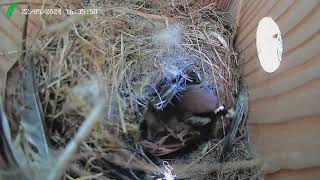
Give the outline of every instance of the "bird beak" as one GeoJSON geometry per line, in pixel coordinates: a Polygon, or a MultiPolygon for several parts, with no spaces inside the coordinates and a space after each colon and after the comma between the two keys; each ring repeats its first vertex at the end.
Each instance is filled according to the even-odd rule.
{"type": "Polygon", "coordinates": [[[224,110],[226,108],[222,105],[218,107],[214,112],[215,114],[219,113],[219,112],[224,110]]]}

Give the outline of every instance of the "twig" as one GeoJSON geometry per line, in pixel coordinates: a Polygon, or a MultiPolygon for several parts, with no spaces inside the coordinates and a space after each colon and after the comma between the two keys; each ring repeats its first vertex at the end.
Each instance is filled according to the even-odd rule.
{"type": "Polygon", "coordinates": [[[62,21],[57,24],[52,25],[43,30],[45,32],[49,34],[52,33],[56,33],[62,31],[67,31],[65,30],[69,28],[67,27],[70,27],[75,24],[76,24],[82,20],[90,16],[86,15],[82,15],[84,16],[77,15],[79,16],[74,15],[76,16],[70,16],[66,18],[62,21]]]}
{"type": "Polygon", "coordinates": [[[103,176],[103,173],[97,173],[99,174],[85,176],[78,178],[74,179],[77,180],[82,180],[93,179],[97,179],[102,176],[103,176]]]}
{"type": "Polygon", "coordinates": [[[174,169],[176,175],[180,178],[186,178],[190,177],[196,173],[202,172],[209,173],[215,171],[223,171],[221,170],[229,171],[233,171],[239,169],[243,169],[257,167],[262,168],[263,166],[263,160],[259,159],[254,159],[250,160],[246,160],[233,162],[221,163],[208,163],[206,162],[194,165],[191,169],[190,166],[188,169],[182,168],[182,170],[179,166],[181,165],[173,165],[173,169],[174,169]]]}
{"type": "Polygon", "coordinates": [[[169,24],[168,17],[164,16],[162,16],[154,14],[150,14],[135,10],[128,9],[122,8],[114,8],[115,11],[118,11],[126,13],[131,14],[137,15],[147,19],[153,19],[160,20],[164,20],[167,27],[169,26],[169,24]]]}
{"type": "Polygon", "coordinates": [[[184,170],[188,169],[203,158],[204,157],[210,152],[217,147],[218,147],[219,144],[223,142],[224,139],[221,140],[214,146],[200,157],[198,159],[187,166],[186,166],[182,169],[186,169],[184,170]]]}
{"type": "Polygon", "coordinates": [[[58,159],[56,164],[53,169],[50,173],[47,179],[50,180],[55,180],[59,179],[66,168],[68,164],[71,160],[73,155],[81,144],[89,134],[91,130],[94,126],[99,120],[100,119],[99,117],[103,109],[103,102],[99,102],[99,104],[94,108],[85,121],[81,126],[72,141],[68,144],[63,152],[58,159]]]}

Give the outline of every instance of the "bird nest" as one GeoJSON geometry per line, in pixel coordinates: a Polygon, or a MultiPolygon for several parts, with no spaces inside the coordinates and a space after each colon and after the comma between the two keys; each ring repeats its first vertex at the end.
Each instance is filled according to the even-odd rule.
{"type": "Polygon", "coordinates": [[[142,179],[171,177],[193,179],[246,179],[258,177],[257,161],[253,159],[249,150],[249,140],[245,121],[239,127],[229,161],[224,163],[219,163],[219,158],[223,149],[223,141],[228,132],[230,120],[222,117],[217,119],[214,135],[201,141],[192,147],[187,146],[189,140],[188,131],[173,132],[167,129],[158,142],[152,142],[142,138],[140,128],[145,113],[150,105],[159,111],[169,105],[172,99],[184,91],[189,81],[195,76],[217,94],[219,104],[236,108],[237,98],[243,86],[240,77],[240,69],[236,53],[233,48],[234,29],[231,15],[214,4],[203,5],[193,1],[163,1],[153,0],[143,1],[139,0],[127,1],[93,1],[88,5],[65,1],[61,1],[57,6],[63,8],[80,7],[98,9],[98,14],[90,16],[71,16],[63,15],[52,17],[41,16],[44,28],[31,43],[29,53],[34,62],[35,73],[49,141],[52,152],[63,152],[58,161],[60,168],[56,171],[67,170],[63,178],[70,179],[80,178],[85,179],[142,179]],[[63,149],[70,146],[78,147],[72,154],[64,153],[63,149]],[[96,116],[100,121],[93,126],[85,122],[96,116]],[[89,137],[79,143],[76,137],[82,137],[80,131],[89,137]],[[168,146],[164,142],[172,138],[179,142],[168,146]],[[169,155],[163,158],[158,155],[169,155]]]}

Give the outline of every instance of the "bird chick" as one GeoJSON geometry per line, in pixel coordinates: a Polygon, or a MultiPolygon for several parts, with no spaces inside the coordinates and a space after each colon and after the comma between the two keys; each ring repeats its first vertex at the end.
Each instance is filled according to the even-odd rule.
{"type": "Polygon", "coordinates": [[[186,123],[191,125],[195,127],[200,127],[208,124],[212,121],[215,111],[219,106],[217,94],[206,85],[202,84],[197,85],[187,85],[186,89],[177,98],[174,102],[174,105],[179,113],[180,119],[186,123]]]}
{"type": "Polygon", "coordinates": [[[177,113],[172,105],[169,105],[165,108],[161,110],[157,110],[152,104],[149,104],[148,107],[144,113],[142,121],[140,127],[142,133],[141,136],[149,140],[153,140],[158,134],[167,130],[168,129],[172,130],[174,132],[179,132],[183,130],[184,129],[189,129],[189,127],[186,123],[179,122],[178,118],[177,113]]]}
{"type": "Polygon", "coordinates": [[[208,87],[207,85],[200,84],[198,85],[188,85],[185,90],[185,91],[182,92],[181,96],[178,97],[176,102],[174,104],[178,110],[182,112],[186,112],[194,114],[200,114],[204,113],[213,112],[217,109],[219,105],[218,98],[215,92],[208,87]]]}
{"type": "Polygon", "coordinates": [[[182,116],[183,121],[194,126],[198,127],[206,125],[215,120],[217,116],[224,116],[228,118],[233,117],[235,113],[233,109],[227,109],[223,106],[219,106],[219,102],[217,94],[212,90],[210,89],[208,85],[202,84],[197,85],[188,85],[185,91],[182,92],[181,96],[178,97],[174,104],[179,112],[182,116]]]}
{"type": "Polygon", "coordinates": [[[159,114],[152,104],[149,104],[148,107],[145,112],[144,112],[142,121],[140,127],[142,137],[143,137],[150,140],[154,138],[156,132],[164,130],[165,126],[161,120],[159,116],[159,114]]]}
{"type": "Polygon", "coordinates": [[[235,108],[231,108],[227,109],[222,105],[220,107],[215,110],[215,114],[218,116],[223,116],[230,119],[234,117],[235,117],[236,113],[234,109],[235,108]]]}
{"type": "Polygon", "coordinates": [[[148,108],[144,114],[140,127],[142,140],[141,144],[151,153],[157,156],[161,156],[173,153],[183,148],[187,145],[193,140],[201,134],[197,131],[196,131],[189,125],[185,123],[178,120],[176,113],[173,106],[168,106],[161,110],[157,110],[153,105],[149,104],[148,108]]]}
{"type": "Polygon", "coordinates": [[[193,116],[188,116],[190,117],[186,117],[184,120],[184,122],[188,123],[186,124],[191,124],[192,126],[199,127],[204,126],[210,123],[211,122],[211,118],[209,117],[193,116]]]}

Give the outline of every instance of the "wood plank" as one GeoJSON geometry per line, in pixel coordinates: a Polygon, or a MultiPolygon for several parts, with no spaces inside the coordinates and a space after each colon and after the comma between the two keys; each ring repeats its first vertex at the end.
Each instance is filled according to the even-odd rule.
{"type": "MultiPolygon", "coordinates": [[[[252,25],[250,25],[250,31],[246,32],[238,32],[239,34],[237,41],[238,46],[242,41],[246,39],[250,39],[251,41],[247,48],[240,50],[241,52],[245,51],[245,54],[251,55],[247,57],[246,58],[245,62],[247,62],[251,60],[256,57],[256,47],[255,43],[256,35],[256,31],[258,23],[258,22],[260,19],[256,21],[252,21],[252,25]],[[254,52],[252,52],[252,49],[254,49],[254,52]],[[249,36],[250,34],[250,38],[249,36]]],[[[286,12],[287,8],[292,7],[295,2],[296,1],[288,0],[284,0],[282,1],[278,1],[279,4],[277,6],[275,3],[274,8],[270,9],[266,15],[263,16],[269,16],[273,18],[276,21],[286,12]]],[[[282,36],[283,34],[285,32],[282,32],[282,36]]],[[[263,17],[262,15],[261,19],[263,17]]]]}
{"type": "Polygon", "coordinates": [[[319,31],[314,34],[311,34],[308,38],[303,41],[298,43],[297,46],[287,52],[284,53],[283,58],[283,59],[280,66],[275,72],[271,73],[272,74],[265,72],[261,67],[257,68],[251,72],[245,72],[244,77],[244,78],[248,84],[249,87],[255,86],[257,84],[268,79],[270,79],[274,77],[283,72],[287,71],[292,68],[296,66],[300,66],[301,64],[305,63],[305,61],[316,55],[320,50],[320,46],[318,46],[318,45],[320,41],[320,29],[317,30],[319,31]]]}
{"type": "Polygon", "coordinates": [[[257,26],[257,24],[261,18],[267,16],[272,17],[276,22],[287,10],[287,9],[291,7],[297,1],[289,0],[281,0],[283,1],[278,1],[264,14],[259,14],[262,15],[259,20],[253,21],[252,19],[251,24],[250,23],[247,27],[248,31],[239,32],[239,39],[237,40],[237,44],[240,44],[241,41],[245,39],[247,39],[247,35],[251,32],[256,32],[257,26]]]}
{"type": "MultiPolygon", "coordinates": [[[[284,56],[294,49],[298,44],[306,39],[311,35],[317,33],[315,32],[319,30],[320,24],[319,26],[318,20],[320,17],[320,4],[319,4],[311,10],[301,21],[297,22],[297,24],[287,32],[283,34],[283,40],[284,52],[283,56],[284,56]]],[[[245,75],[249,74],[259,68],[261,68],[259,63],[253,62],[250,61],[256,61],[257,59],[255,41],[254,41],[252,45],[251,45],[245,50],[245,54],[249,54],[250,56],[246,58],[244,66],[246,66],[244,72],[245,70],[245,75]],[[249,63],[254,65],[247,66],[249,63]]]]}
{"type": "MultiPolygon", "coordinates": [[[[287,32],[299,22],[315,7],[320,3],[319,1],[308,1],[308,4],[303,1],[297,1],[297,3],[295,3],[286,10],[276,21],[283,35],[287,32]]],[[[240,49],[244,49],[248,47],[252,42],[255,38],[255,32],[253,33],[251,32],[247,38],[242,42],[240,44],[236,44],[238,45],[240,49]]],[[[260,19],[256,20],[256,24],[255,26],[256,28],[260,19]]]]}
{"type": "Polygon", "coordinates": [[[295,88],[302,85],[304,83],[310,81],[314,79],[320,78],[320,53],[317,55],[308,60],[303,64],[299,66],[293,68],[274,77],[270,79],[265,80],[264,82],[259,84],[259,86],[252,86],[250,89],[251,93],[250,94],[250,98],[252,104],[253,102],[253,105],[255,101],[259,101],[259,99],[267,98],[271,98],[275,96],[295,88]]]}
{"type": "Polygon", "coordinates": [[[320,102],[320,79],[315,79],[305,83],[297,87],[285,92],[272,97],[268,97],[260,99],[255,101],[251,101],[249,95],[249,110],[248,123],[272,123],[286,121],[298,117],[320,115],[319,107],[318,103],[320,102]]]}
{"type": "Polygon", "coordinates": [[[270,174],[265,177],[266,180],[305,180],[319,180],[320,178],[320,167],[310,167],[312,168],[307,168],[296,170],[282,170],[278,172],[270,174]]]}
{"type": "Polygon", "coordinates": [[[241,22],[241,26],[245,28],[241,29],[238,31],[239,35],[237,41],[236,46],[238,46],[245,40],[248,35],[254,32],[254,33],[256,32],[256,28],[260,19],[264,17],[269,14],[280,6],[277,5],[284,1],[266,1],[265,4],[261,4],[261,8],[262,6],[263,8],[256,9],[256,14],[252,14],[250,18],[249,19],[245,19],[242,21],[241,22]]]}
{"type": "Polygon", "coordinates": [[[264,173],[270,173],[275,172],[281,169],[289,169],[293,170],[306,168],[320,166],[320,158],[319,154],[320,150],[320,141],[318,140],[320,124],[320,116],[310,116],[308,117],[303,117],[291,120],[287,122],[267,125],[257,124],[253,124],[249,125],[249,130],[253,147],[253,151],[256,157],[264,160],[265,162],[264,173]]]}
{"type": "Polygon", "coordinates": [[[259,2],[259,1],[254,0],[252,1],[247,1],[246,3],[248,4],[248,8],[246,9],[244,9],[243,13],[242,13],[240,18],[241,20],[239,21],[243,22],[243,20],[248,18],[253,12],[255,12],[260,3],[259,2]]]}

